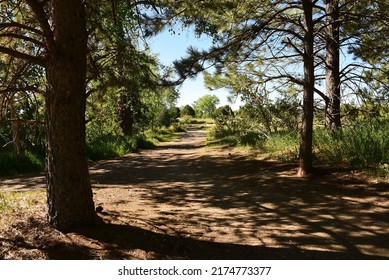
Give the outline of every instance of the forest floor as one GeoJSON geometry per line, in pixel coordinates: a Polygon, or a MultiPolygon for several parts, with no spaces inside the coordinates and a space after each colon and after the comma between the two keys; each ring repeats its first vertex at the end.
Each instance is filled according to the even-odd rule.
{"type": "Polygon", "coordinates": [[[102,226],[78,229],[65,234],[52,229],[47,223],[45,217],[45,196],[43,176],[25,176],[0,181],[0,192],[13,192],[25,205],[20,205],[0,217],[0,259],[389,259],[389,183],[372,181],[360,173],[348,169],[322,167],[309,178],[296,178],[296,165],[260,159],[250,151],[225,147],[205,147],[206,131],[193,126],[178,139],[169,143],[165,143],[154,149],[92,164],[91,173],[95,204],[102,207],[102,212],[98,214],[104,222],[102,226]]]}

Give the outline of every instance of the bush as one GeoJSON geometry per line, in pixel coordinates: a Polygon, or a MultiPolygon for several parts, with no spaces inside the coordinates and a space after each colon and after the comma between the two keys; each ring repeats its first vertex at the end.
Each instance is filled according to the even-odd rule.
{"type": "Polygon", "coordinates": [[[185,126],[183,124],[176,122],[178,123],[173,123],[171,126],[171,130],[175,133],[186,132],[185,126]]]}
{"type": "Polygon", "coordinates": [[[196,117],[196,113],[194,109],[189,105],[185,105],[180,111],[181,118],[182,117],[187,117],[185,116],[194,117],[192,118],[196,117]]]}
{"type": "Polygon", "coordinates": [[[252,131],[249,131],[239,136],[239,141],[238,139],[239,144],[243,146],[256,147],[262,147],[264,143],[265,139],[264,138],[260,133],[252,131]]]}

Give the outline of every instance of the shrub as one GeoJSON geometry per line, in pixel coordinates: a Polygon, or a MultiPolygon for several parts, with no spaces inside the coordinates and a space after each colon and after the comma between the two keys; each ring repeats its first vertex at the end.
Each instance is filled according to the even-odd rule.
{"type": "Polygon", "coordinates": [[[196,113],[194,109],[189,105],[185,105],[180,111],[181,118],[182,117],[187,117],[185,116],[194,117],[196,116],[196,113]]]}
{"type": "Polygon", "coordinates": [[[262,147],[264,143],[265,139],[260,133],[252,131],[249,131],[239,136],[239,144],[243,146],[256,147],[262,147]]]}

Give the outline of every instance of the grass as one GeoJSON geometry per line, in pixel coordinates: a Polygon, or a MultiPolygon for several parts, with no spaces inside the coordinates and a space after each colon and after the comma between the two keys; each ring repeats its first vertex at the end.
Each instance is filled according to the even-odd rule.
{"type": "MultiPolygon", "coordinates": [[[[332,131],[322,128],[315,128],[313,138],[313,149],[315,162],[319,164],[336,165],[340,165],[358,168],[372,171],[381,177],[389,178],[389,122],[378,125],[368,124],[361,124],[350,127],[344,127],[342,131],[332,131]]],[[[260,150],[262,154],[267,158],[275,159],[288,162],[297,162],[299,155],[299,142],[300,136],[298,132],[279,132],[270,134],[269,137],[265,138],[253,132],[243,133],[241,132],[236,135],[224,135],[213,128],[209,134],[208,145],[248,146],[260,150]]]]}
{"type": "MultiPolygon", "coordinates": [[[[316,153],[321,161],[328,163],[339,163],[346,164],[351,166],[364,168],[369,167],[379,168],[379,167],[389,163],[389,124],[381,126],[373,125],[360,125],[353,127],[346,127],[341,131],[333,132],[322,129],[315,130],[314,145],[316,153]]],[[[381,169],[386,170],[382,166],[381,169]]]]}
{"type": "Polygon", "coordinates": [[[293,162],[298,160],[299,154],[299,132],[278,132],[270,135],[265,141],[263,145],[263,151],[267,157],[272,158],[283,161],[289,162],[293,162]]]}
{"type": "Polygon", "coordinates": [[[10,201],[6,195],[4,193],[0,192],[0,215],[2,215],[6,210],[10,208],[10,201]]]}
{"type": "Polygon", "coordinates": [[[27,173],[32,172],[42,171],[44,167],[44,156],[35,154],[30,152],[26,152],[21,156],[18,157],[14,152],[10,151],[0,152],[0,176],[11,176],[19,174],[27,173]]]}
{"type": "Polygon", "coordinates": [[[143,134],[137,135],[132,137],[126,136],[122,136],[104,135],[97,138],[89,143],[88,142],[87,153],[89,159],[94,161],[112,158],[121,156],[138,151],[140,149],[147,149],[154,148],[158,143],[165,142],[172,140],[178,131],[182,128],[178,126],[166,129],[152,130],[147,131],[143,134]]]}
{"type": "Polygon", "coordinates": [[[216,138],[208,137],[207,140],[207,145],[210,146],[230,146],[228,147],[238,146],[238,141],[239,141],[238,137],[233,135],[228,135],[230,136],[225,136],[220,138],[216,138]]]}
{"type": "Polygon", "coordinates": [[[138,139],[122,136],[104,135],[99,137],[88,143],[87,148],[87,155],[89,159],[94,161],[98,160],[111,158],[124,155],[128,153],[136,151],[138,148],[138,139]]]}
{"type": "Polygon", "coordinates": [[[179,122],[183,124],[201,124],[205,125],[214,124],[214,120],[211,118],[194,118],[190,116],[184,116],[179,119],[179,122]]]}
{"type": "MultiPolygon", "coordinates": [[[[142,135],[138,135],[133,137],[113,135],[103,135],[96,138],[87,144],[87,158],[94,161],[112,158],[121,156],[138,151],[140,149],[147,149],[155,147],[158,143],[172,140],[177,132],[181,132],[184,131],[182,125],[177,125],[170,128],[153,131],[147,131],[142,135]]],[[[0,177],[11,176],[33,172],[44,171],[44,154],[40,155],[26,151],[23,156],[17,157],[13,151],[4,151],[0,153],[0,177]]]]}
{"type": "Polygon", "coordinates": [[[28,209],[37,204],[41,204],[45,195],[45,190],[37,190],[39,191],[19,192],[0,192],[0,217],[4,217],[3,218],[12,212],[21,211],[28,209]]]}

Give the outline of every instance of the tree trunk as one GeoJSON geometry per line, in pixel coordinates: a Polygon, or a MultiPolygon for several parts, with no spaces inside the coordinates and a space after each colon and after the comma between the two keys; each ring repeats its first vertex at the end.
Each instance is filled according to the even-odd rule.
{"type": "Polygon", "coordinates": [[[326,24],[326,94],[328,98],[328,101],[326,105],[325,118],[325,124],[327,128],[335,129],[334,128],[341,129],[340,102],[340,36],[339,31],[340,27],[339,18],[339,0],[326,0],[326,13],[327,17],[326,24]]]}
{"type": "Polygon", "coordinates": [[[304,38],[304,74],[303,107],[301,134],[299,157],[299,165],[298,176],[307,176],[312,170],[312,148],[313,126],[313,116],[314,94],[315,73],[314,72],[314,33],[313,10],[313,6],[310,0],[302,1],[304,12],[306,32],[304,38]]]}
{"type": "Polygon", "coordinates": [[[86,154],[85,117],[86,103],[86,63],[87,41],[84,4],[82,0],[52,0],[52,9],[53,34],[55,43],[55,49],[50,51],[48,56],[47,73],[48,86],[46,96],[46,113],[47,145],[46,166],[47,188],[48,219],[51,225],[59,230],[66,231],[81,225],[93,224],[97,221],[93,201],[86,154]]]}

